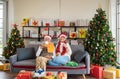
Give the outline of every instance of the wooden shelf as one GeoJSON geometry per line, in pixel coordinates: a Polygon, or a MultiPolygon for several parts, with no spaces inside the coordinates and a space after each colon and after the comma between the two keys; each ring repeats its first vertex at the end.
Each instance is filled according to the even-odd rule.
{"type": "MultiPolygon", "coordinates": [[[[48,36],[50,34],[50,31],[51,29],[50,28],[52,28],[52,30],[55,29],[54,31],[56,32],[56,29],[59,28],[59,30],[58,31],[60,31],[61,34],[63,32],[64,28],[72,28],[74,32],[76,32],[78,28],[89,28],[89,26],[22,26],[22,31],[23,33],[22,34],[23,39],[38,39],[38,41],[40,41],[40,39],[43,39],[43,37],[41,37],[41,35],[43,31],[42,31],[42,28],[48,28],[47,32],[48,31],[48,36]],[[24,31],[25,31],[25,28],[37,28],[38,30],[37,29],[38,37],[24,37],[24,31]]],[[[77,40],[77,39],[85,39],[85,38],[79,38],[77,37],[77,38],[69,38],[69,36],[68,36],[68,39],[74,39],[77,40]]],[[[54,37],[52,39],[57,39],[57,37],[54,37]]],[[[67,31],[70,32],[70,30],[67,31]]],[[[29,33],[29,36],[30,36],[30,33],[29,33]]],[[[29,31],[31,31],[31,29],[29,31]]],[[[68,34],[69,35],[69,34],[68,34]]]]}
{"type": "Polygon", "coordinates": [[[88,26],[21,26],[24,27],[90,27],[88,26]]]}

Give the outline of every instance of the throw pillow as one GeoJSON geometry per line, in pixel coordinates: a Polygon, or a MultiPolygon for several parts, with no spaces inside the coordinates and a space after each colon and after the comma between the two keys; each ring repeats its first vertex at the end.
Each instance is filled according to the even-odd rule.
{"type": "Polygon", "coordinates": [[[32,47],[28,48],[17,48],[17,56],[18,60],[17,58],[18,61],[30,59],[35,59],[36,56],[34,55],[36,54],[34,48],[32,47]]]}
{"type": "Polygon", "coordinates": [[[87,52],[83,52],[83,51],[78,50],[76,51],[73,53],[72,52],[71,59],[73,61],[77,61],[75,62],[80,63],[85,56],[86,56],[87,52]]]}
{"type": "Polygon", "coordinates": [[[81,45],[72,45],[70,46],[72,51],[72,53],[76,52],[77,50],[84,51],[84,46],[80,44],[81,45]]]}

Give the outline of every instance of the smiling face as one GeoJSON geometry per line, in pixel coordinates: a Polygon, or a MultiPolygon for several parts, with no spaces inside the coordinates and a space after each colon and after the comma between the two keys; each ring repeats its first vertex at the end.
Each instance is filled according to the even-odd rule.
{"type": "Polygon", "coordinates": [[[59,39],[60,42],[62,42],[66,41],[66,38],[63,36],[62,35],[59,39]]]}
{"type": "Polygon", "coordinates": [[[44,41],[50,42],[51,41],[50,37],[46,37],[45,36],[44,41]]]}
{"type": "Polygon", "coordinates": [[[50,41],[51,39],[46,37],[45,39],[44,37],[44,41],[50,41]]]}

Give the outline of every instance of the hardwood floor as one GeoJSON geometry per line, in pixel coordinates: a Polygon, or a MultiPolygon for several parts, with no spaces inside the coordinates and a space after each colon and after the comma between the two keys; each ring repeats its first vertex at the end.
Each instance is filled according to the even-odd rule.
{"type": "MultiPolygon", "coordinates": [[[[83,79],[82,75],[68,75],[68,79],[83,79]]],[[[91,77],[87,75],[86,75],[86,79],[98,79],[96,78],[91,77]]]]}
{"type": "Polygon", "coordinates": [[[16,77],[17,73],[11,73],[8,71],[0,71],[0,79],[14,79],[16,77]]]}
{"type": "MultiPolygon", "coordinates": [[[[12,73],[8,71],[0,71],[0,79],[15,79],[15,78],[18,73],[12,73]]],[[[83,75],[68,75],[68,79],[83,79],[82,76],[83,75]]],[[[97,79],[92,77],[91,77],[87,75],[86,78],[87,79],[97,79]]]]}

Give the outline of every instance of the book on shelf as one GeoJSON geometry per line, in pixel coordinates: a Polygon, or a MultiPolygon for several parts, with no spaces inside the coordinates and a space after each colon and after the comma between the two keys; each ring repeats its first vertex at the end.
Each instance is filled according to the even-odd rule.
{"type": "Polygon", "coordinates": [[[46,36],[47,34],[48,36],[48,31],[44,31],[46,30],[42,31],[42,37],[46,36]]]}
{"type": "Polygon", "coordinates": [[[54,31],[50,30],[49,31],[49,35],[52,37],[54,37],[54,31]]]}
{"type": "Polygon", "coordinates": [[[24,30],[24,37],[30,37],[30,30],[24,30]]]}
{"type": "Polygon", "coordinates": [[[38,33],[35,31],[31,30],[30,33],[30,37],[37,38],[38,37],[38,33]]]}

